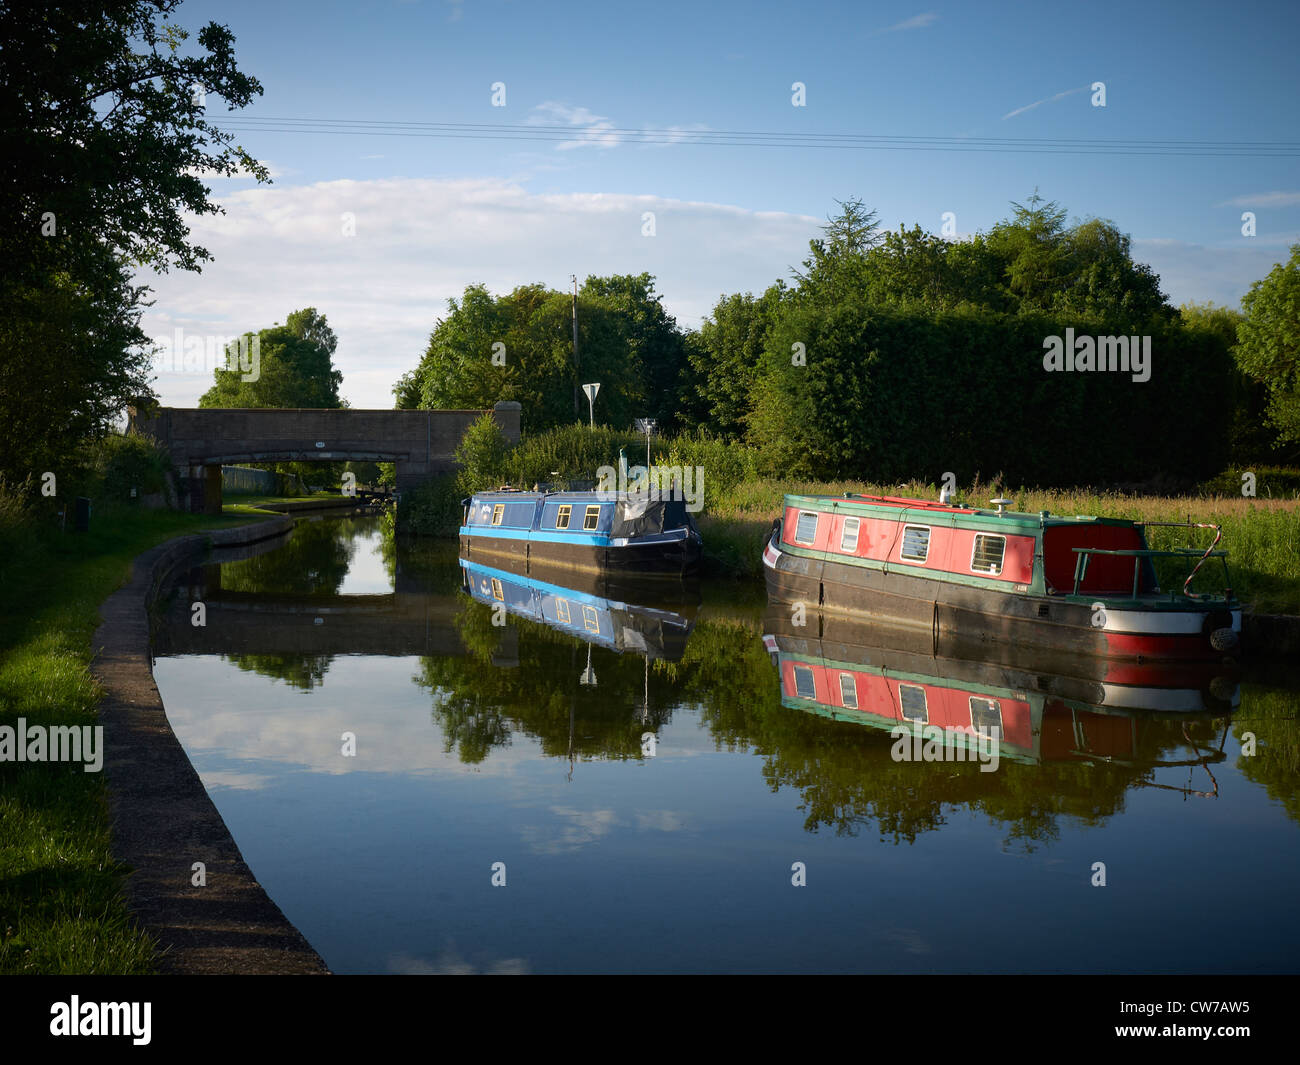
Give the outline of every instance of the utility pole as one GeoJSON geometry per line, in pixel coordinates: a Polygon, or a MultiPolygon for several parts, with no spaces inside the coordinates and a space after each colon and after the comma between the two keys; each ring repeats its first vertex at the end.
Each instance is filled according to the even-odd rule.
{"type": "Polygon", "coordinates": [[[574,375],[573,397],[575,418],[580,420],[579,385],[579,361],[578,338],[577,301],[577,281],[576,274],[572,274],[571,279],[573,286],[572,315],[573,345],[574,375]]]}

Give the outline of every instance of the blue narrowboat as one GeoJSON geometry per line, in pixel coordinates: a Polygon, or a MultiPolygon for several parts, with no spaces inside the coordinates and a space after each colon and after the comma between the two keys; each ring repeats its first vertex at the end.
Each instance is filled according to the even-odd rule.
{"type": "Polygon", "coordinates": [[[694,623],[695,610],[692,604],[655,605],[610,596],[607,588],[582,579],[556,575],[556,580],[569,582],[557,583],[538,577],[546,572],[538,566],[531,577],[461,559],[463,589],[475,600],[490,606],[501,605],[508,613],[577,637],[587,643],[621,653],[633,652],[654,659],[679,660],[694,623]]]}
{"type": "Polygon", "coordinates": [[[701,553],[701,537],[685,500],[647,493],[525,491],[501,489],[479,493],[463,501],[464,515],[459,534],[461,557],[478,561],[524,563],[525,571],[534,562],[579,572],[610,574],[631,577],[683,577],[697,570],[701,553]]]}

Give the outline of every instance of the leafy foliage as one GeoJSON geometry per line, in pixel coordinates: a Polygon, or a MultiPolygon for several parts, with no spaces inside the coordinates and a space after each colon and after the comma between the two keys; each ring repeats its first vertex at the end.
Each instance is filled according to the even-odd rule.
{"type": "Polygon", "coordinates": [[[394,390],[399,408],[486,409],[501,401],[521,402],[525,430],[536,431],[587,418],[587,403],[578,386],[586,382],[602,383],[595,410],[600,420],[626,426],[637,416],[655,416],[666,426],[677,414],[676,382],[687,359],[684,339],[654,293],[651,275],[589,277],[578,294],[578,362],[574,365],[572,330],[572,295],[537,285],[521,286],[506,296],[493,297],[482,284],[468,286],[460,300],[449,300],[449,316],[437,322],[420,365],[399,381],[394,390]]]}
{"type": "Polygon", "coordinates": [[[1237,361],[1244,371],[1268,386],[1268,416],[1282,441],[1300,441],[1300,243],[1292,246],[1288,263],[1276,265],[1266,278],[1254,283],[1242,302],[1244,317],[1238,328],[1237,361]]]}
{"type": "Polygon", "coordinates": [[[204,175],[243,172],[265,181],[267,173],[208,118],[207,107],[219,97],[230,110],[246,106],[262,90],[257,81],[237,69],[230,29],[213,22],[200,29],[191,49],[188,32],[169,20],[180,0],[139,0],[117,3],[76,0],[35,11],[28,5],[0,4],[5,71],[0,99],[0,215],[7,220],[0,247],[6,266],[0,281],[0,416],[13,443],[0,454],[0,473],[17,482],[34,473],[65,468],[86,437],[105,434],[126,403],[149,393],[147,340],[138,326],[147,290],[131,281],[134,267],[197,269],[211,254],[189,241],[188,216],[216,213],[204,175]]]}

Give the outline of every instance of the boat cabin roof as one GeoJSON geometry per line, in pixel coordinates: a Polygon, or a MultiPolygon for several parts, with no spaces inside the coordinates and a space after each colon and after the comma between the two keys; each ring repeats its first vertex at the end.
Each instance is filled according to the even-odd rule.
{"type": "Polygon", "coordinates": [[[847,493],[837,496],[817,496],[789,495],[785,497],[786,506],[820,509],[830,505],[854,508],[858,506],[954,515],[958,517],[989,519],[1015,525],[1039,527],[1058,525],[1106,525],[1133,526],[1139,523],[1129,519],[1100,517],[1092,515],[1055,515],[1043,510],[1035,514],[1005,510],[1000,515],[995,507],[979,508],[970,505],[879,495],[847,493]]]}

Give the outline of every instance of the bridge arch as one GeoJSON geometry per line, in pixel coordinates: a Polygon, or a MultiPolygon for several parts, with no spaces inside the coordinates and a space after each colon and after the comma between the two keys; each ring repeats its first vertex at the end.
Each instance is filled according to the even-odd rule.
{"type": "Polygon", "coordinates": [[[485,413],[492,413],[508,442],[517,443],[520,437],[520,404],[503,401],[490,410],[418,411],[401,410],[303,409],[194,409],[159,407],[148,410],[129,408],[130,428],[154,438],[167,451],[181,481],[183,498],[192,512],[221,513],[221,466],[243,462],[382,461],[395,463],[398,490],[414,487],[432,475],[456,469],[455,451],[468,427],[485,413]]]}

